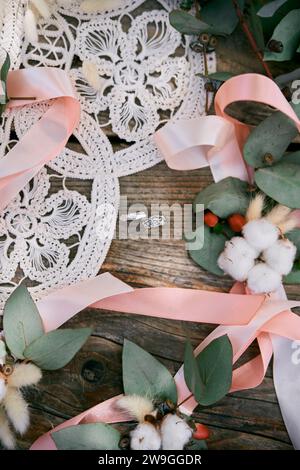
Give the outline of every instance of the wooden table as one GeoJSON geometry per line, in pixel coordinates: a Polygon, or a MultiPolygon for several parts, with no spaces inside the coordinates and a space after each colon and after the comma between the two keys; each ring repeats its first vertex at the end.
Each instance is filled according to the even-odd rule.
{"type": "MultiPolygon", "coordinates": [[[[130,339],[154,355],[168,367],[172,373],[176,372],[182,363],[185,338],[189,335],[194,345],[200,343],[214,327],[207,324],[202,325],[185,322],[174,321],[87,309],[67,323],[68,327],[93,326],[93,335],[71,363],[61,371],[45,373],[40,384],[26,393],[30,406],[32,421],[30,430],[19,441],[20,448],[28,448],[37,437],[63,421],[93,406],[102,401],[122,392],[121,359],[123,338],[130,339]]],[[[208,443],[209,449],[291,449],[292,447],[282,420],[273,385],[271,368],[269,368],[262,385],[255,389],[231,394],[212,407],[196,410],[195,417],[212,430],[212,436],[208,443]]],[[[173,240],[148,240],[135,241],[129,240],[114,240],[101,271],[108,271],[135,287],[162,286],[177,286],[227,292],[233,282],[228,278],[219,278],[202,270],[189,259],[183,241],[173,240]]],[[[152,202],[167,203],[191,203],[198,192],[212,182],[209,169],[186,172],[171,171],[163,162],[156,166],[139,174],[121,178],[121,194],[128,195],[128,203],[143,202],[148,208],[152,202]]],[[[261,70],[242,33],[238,30],[231,39],[221,41],[217,49],[218,69],[240,72],[261,70]]],[[[252,107],[250,111],[236,111],[241,117],[256,122],[265,112],[252,107]]],[[[287,291],[290,298],[300,299],[299,286],[288,286],[287,291]]],[[[247,353],[246,358],[252,357],[258,352],[254,344],[247,353]]],[[[275,63],[275,74],[286,69],[285,65],[275,63]]]]}

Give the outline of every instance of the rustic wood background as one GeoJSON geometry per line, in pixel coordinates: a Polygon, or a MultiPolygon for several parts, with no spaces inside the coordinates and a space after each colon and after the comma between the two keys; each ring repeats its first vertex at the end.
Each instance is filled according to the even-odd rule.
{"type": "MultiPolygon", "coordinates": [[[[124,338],[132,340],[154,355],[175,373],[181,365],[186,335],[190,336],[195,347],[214,327],[185,322],[175,321],[86,309],[65,326],[69,327],[93,326],[93,334],[87,343],[70,364],[61,371],[45,373],[39,386],[27,392],[32,422],[30,430],[18,442],[20,449],[27,449],[36,438],[53,427],[102,401],[122,392],[121,352],[124,338]]],[[[210,449],[291,449],[292,447],[283,422],[274,390],[271,367],[269,367],[267,375],[261,386],[255,389],[231,394],[214,406],[196,411],[195,416],[198,421],[208,425],[212,432],[208,445],[210,449]]],[[[101,271],[108,271],[136,288],[152,286],[185,287],[227,292],[232,284],[229,278],[221,279],[202,270],[189,259],[183,241],[173,240],[134,240],[114,240],[101,271]]],[[[209,169],[185,172],[172,171],[163,162],[155,167],[135,175],[120,178],[121,194],[127,195],[129,203],[142,202],[149,208],[151,203],[191,203],[198,192],[212,182],[209,169]]],[[[217,49],[218,70],[241,72],[254,71],[263,72],[239,27],[231,38],[220,40],[217,49]]],[[[233,109],[234,114],[249,122],[258,122],[269,110],[253,106],[233,109]]],[[[287,292],[290,298],[300,299],[299,286],[287,286],[287,292]]],[[[272,69],[276,75],[288,69],[287,64],[273,64],[272,69]]],[[[255,343],[246,355],[247,359],[258,352],[255,343]]],[[[155,1],[149,0],[140,10],[158,5],[155,1]]],[[[115,140],[115,146],[121,145],[115,140]]]]}

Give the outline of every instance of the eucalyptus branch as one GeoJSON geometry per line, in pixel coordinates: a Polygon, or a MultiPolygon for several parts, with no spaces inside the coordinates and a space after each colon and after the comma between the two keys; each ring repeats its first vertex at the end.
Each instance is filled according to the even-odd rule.
{"type": "Polygon", "coordinates": [[[273,77],[268,65],[265,62],[254,37],[251,31],[248,26],[243,13],[237,1],[238,0],[232,0],[234,6],[241,25],[250,45],[269,78],[273,80],[273,77]]]}

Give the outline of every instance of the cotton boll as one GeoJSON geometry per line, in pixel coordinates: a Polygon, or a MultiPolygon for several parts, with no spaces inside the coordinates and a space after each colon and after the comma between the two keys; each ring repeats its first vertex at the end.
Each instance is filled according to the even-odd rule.
{"type": "Polygon", "coordinates": [[[11,422],[16,430],[22,435],[27,429],[29,425],[29,415],[28,408],[27,404],[23,398],[21,393],[15,388],[9,387],[4,398],[3,403],[8,417],[11,422]]]}
{"type": "Polygon", "coordinates": [[[167,414],[164,418],[161,425],[162,445],[162,450],[182,450],[184,447],[190,440],[192,436],[193,432],[191,428],[187,423],[187,422],[175,414],[167,414]]]}
{"type": "Polygon", "coordinates": [[[264,250],[270,246],[275,243],[278,238],[279,234],[279,229],[273,224],[264,218],[259,219],[251,221],[244,225],[242,232],[246,241],[255,249],[260,252],[264,250]]]}
{"type": "Polygon", "coordinates": [[[138,425],[130,434],[131,439],[130,444],[132,450],[159,450],[161,446],[161,438],[160,434],[153,424],[145,422],[138,425]]]}
{"type": "Polygon", "coordinates": [[[292,269],[297,250],[295,245],[291,241],[287,239],[281,239],[283,240],[278,240],[270,247],[266,249],[263,253],[263,257],[267,264],[273,269],[282,275],[287,275],[292,269]]]}
{"type": "Polygon", "coordinates": [[[0,402],[2,401],[6,393],[7,387],[5,383],[5,380],[2,378],[0,378],[0,402]]]}
{"type": "Polygon", "coordinates": [[[42,372],[38,367],[33,364],[29,363],[27,364],[21,363],[15,365],[12,375],[8,377],[8,385],[14,387],[19,388],[36,384],[38,383],[42,376],[42,372]]]}
{"type": "Polygon", "coordinates": [[[224,272],[228,274],[234,279],[241,282],[245,281],[247,278],[249,270],[254,266],[255,260],[257,256],[257,252],[246,242],[244,238],[240,237],[234,237],[225,243],[225,249],[221,254],[218,259],[218,265],[224,272]]]}
{"type": "Polygon", "coordinates": [[[252,293],[256,294],[273,292],[279,288],[281,284],[281,275],[266,264],[262,262],[257,264],[249,271],[248,276],[247,284],[252,293]]]}
{"type": "Polygon", "coordinates": [[[0,409],[0,440],[5,448],[9,449],[13,449],[15,446],[15,441],[14,436],[9,425],[7,418],[4,411],[0,409]]]}
{"type": "Polygon", "coordinates": [[[34,44],[38,42],[38,36],[36,18],[33,11],[29,8],[28,8],[25,13],[24,20],[24,26],[25,36],[29,43],[30,43],[34,44]]]}

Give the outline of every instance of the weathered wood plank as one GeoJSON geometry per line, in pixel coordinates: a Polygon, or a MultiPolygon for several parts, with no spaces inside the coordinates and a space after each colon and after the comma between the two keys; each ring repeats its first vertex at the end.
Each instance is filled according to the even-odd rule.
{"type": "MultiPolygon", "coordinates": [[[[45,373],[42,381],[37,387],[27,392],[32,418],[32,425],[28,433],[18,441],[20,448],[28,448],[37,437],[66,419],[122,391],[121,351],[124,337],[134,341],[156,356],[175,374],[182,361],[185,337],[190,336],[195,346],[212,331],[213,326],[137,316],[87,309],[69,322],[67,326],[93,326],[93,335],[73,361],[61,371],[45,373]]],[[[210,409],[196,410],[195,416],[213,430],[209,444],[210,449],[290,449],[291,445],[281,417],[273,385],[271,367],[260,387],[231,395],[210,409]]],[[[115,239],[100,272],[108,271],[135,287],[162,286],[176,286],[227,292],[233,283],[228,277],[219,278],[202,270],[188,258],[183,240],[119,240],[115,239]]],[[[187,172],[175,172],[162,163],[153,168],[138,174],[122,178],[120,182],[121,194],[127,194],[129,204],[140,202],[150,209],[151,203],[184,204],[191,203],[197,193],[212,181],[210,171],[206,169],[187,172]]],[[[262,71],[239,28],[230,39],[220,40],[217,50],[218,69],[241,73],[249,71],[262,71]]],[[[267,108],[246,105],[248,107],[235,107],[230,110],[237,117],[248,122],[257,123],[271,111],[267,108]]],[[[71,182],[74,189],[79,189],[87,195],[90,191],[90,182],[75,180],[71,182]]],[[[300,286],[287,286],[287,293],[292,298],[300,299],[300,286]]],[[[272,64],[272,71],[276,74],[286,71],[288,64],[272,64]]],[[[259,352],[254,344],[245,355],[246,360],[259,352]]],[[[142,8],[147,9],[158,5],[154,0],[145,3],[142,8]]],[[[114,139],[114,149],[125,145],[114,139]]],[[[53,189],[59,183],[54,180],[53,189]]],[[[111,136],[109,129],[106,135],[111,136]]],[[[78,144],[72,143],[76,149],[78,144]]]]}

